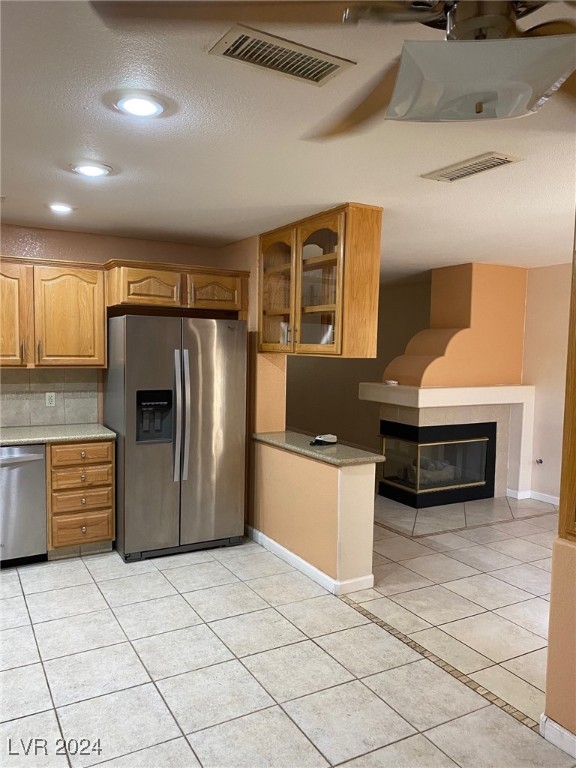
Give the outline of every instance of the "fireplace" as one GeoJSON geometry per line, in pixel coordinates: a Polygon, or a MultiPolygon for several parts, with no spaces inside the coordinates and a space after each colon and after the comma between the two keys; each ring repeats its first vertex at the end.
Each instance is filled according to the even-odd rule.
{"type": "Polygon", "coordinates": [[[402,423],[383,420],[379,423],[386,462],[383,466],[383,477],[379,484],[379,494],[415,508],[421,508],[493,497],[495,477],[497,424],[493,422],[431,426],[414,426],[402,423]]]}

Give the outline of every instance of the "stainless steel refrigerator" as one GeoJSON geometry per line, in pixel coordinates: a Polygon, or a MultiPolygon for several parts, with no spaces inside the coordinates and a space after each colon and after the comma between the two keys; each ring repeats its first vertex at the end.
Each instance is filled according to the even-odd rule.
{"type": "Polygon", "coordinates": [[[244,515],[247,333],[245,321],[230,320],[128,315],[109,319],[109,361],[104,390],[104,424],[117,433],[117,518],[116,547],[126,560],[190,550],[213,545],[235,543],[244,534],[244,515]]]}

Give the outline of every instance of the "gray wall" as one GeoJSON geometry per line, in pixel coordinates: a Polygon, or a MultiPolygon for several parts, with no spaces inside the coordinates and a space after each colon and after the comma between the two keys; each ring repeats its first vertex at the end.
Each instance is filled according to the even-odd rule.
{"type": "Polygon", "coordinates": [[[287,377],[287,429],[299,430],[312,434],[335,433],[341,441],[380,452],[379,427],[379,405],[358,400],[358,384],[364,381],[381,381],[384,369],[395,356],[402,354],[409,339],[417,332],[429,326],[430,298],[430,277],[427,273],[420,281],[381,286],[379,301],[378,355],[376,359],[348,360],[301,356],[288,356],[287,377]]]}

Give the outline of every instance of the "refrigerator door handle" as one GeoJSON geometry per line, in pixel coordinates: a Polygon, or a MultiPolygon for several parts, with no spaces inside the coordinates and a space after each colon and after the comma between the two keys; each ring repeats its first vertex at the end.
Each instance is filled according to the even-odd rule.
{"type": "Polygon", "coordinates": [[[183,349],[184,371],[184,386],[185,408],[184,440],[183,467],[182,480],[185,481],[188,479],[188,470],[190,450],[190,424],[191,402],[190,364],[189,359],[189,349],[183,349]]]}
{"type": "Polygon", "coordinates": [[[175,386],[176,412],[176,430],[174,450],[174,469],[173,478],[174,482],[178,482],[180,478],[181,452],[182,438],[182,387],[181,354],[180,349],[174,349],[174,356],[175,386]]]}

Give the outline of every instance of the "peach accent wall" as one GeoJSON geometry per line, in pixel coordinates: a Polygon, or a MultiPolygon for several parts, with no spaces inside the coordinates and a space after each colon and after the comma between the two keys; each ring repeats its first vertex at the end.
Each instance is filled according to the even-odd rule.
{"type": "Polygon", "coordinates": [[[255,502],[253,516],[249,524],[333,578],[337,579],[338,516],[338,468],[257,442],[255,446],[255,502]]]}
{"type": "Polygon", "coordinates": [[[83,262],[102,263],[114,259],[174,263],[227,268],[227,263],[219,261],[221,249],[202,247],[179,243],[128,238],[48,229],[3,225],[0,230],[2,255],[36,259],[51,259],[83,262]]]}
{"type": "Polygon", "coordinates": [[[403,355],[396,358],[386,367],[382,378],[396,380],[401,384],[421,387],[478,386],[512,385],[522,383],[523,345],[527,270],[522,268],[482,264],[466,264],[433,270],[431,297],[431,327],[417,334],[409,342],[403,355]]]}
{"type": "Polygon", "coordinates": [[[542,465],[534,464],[532,475],[532,491],[555,497],[559,495],[562,454],[562,430],[565,394],[565,385],[570,303],[571,263],[554,266],[530,269],[528,274],[523,383],[536,385],[534,424],[533,457],[543,459],[542,465]]]}
{"type": "Polygon", "coordinates": [[[572,733],[576,735],[576,542],[558,539],[554,542],[552,556],[552,574],[549,627],[548,661],[547,668],[545,714],[557,723],[572,733]]]}
{"type": "Polygon", "coordinates": [[[249,306],[248,331],[257,331],[258,325],[258,264],[259,260],[258,247],[258,237],[252,237],[227,246],[222,247],[216,250],[217,257],[227,269],[250,271],[249,306]]]}

